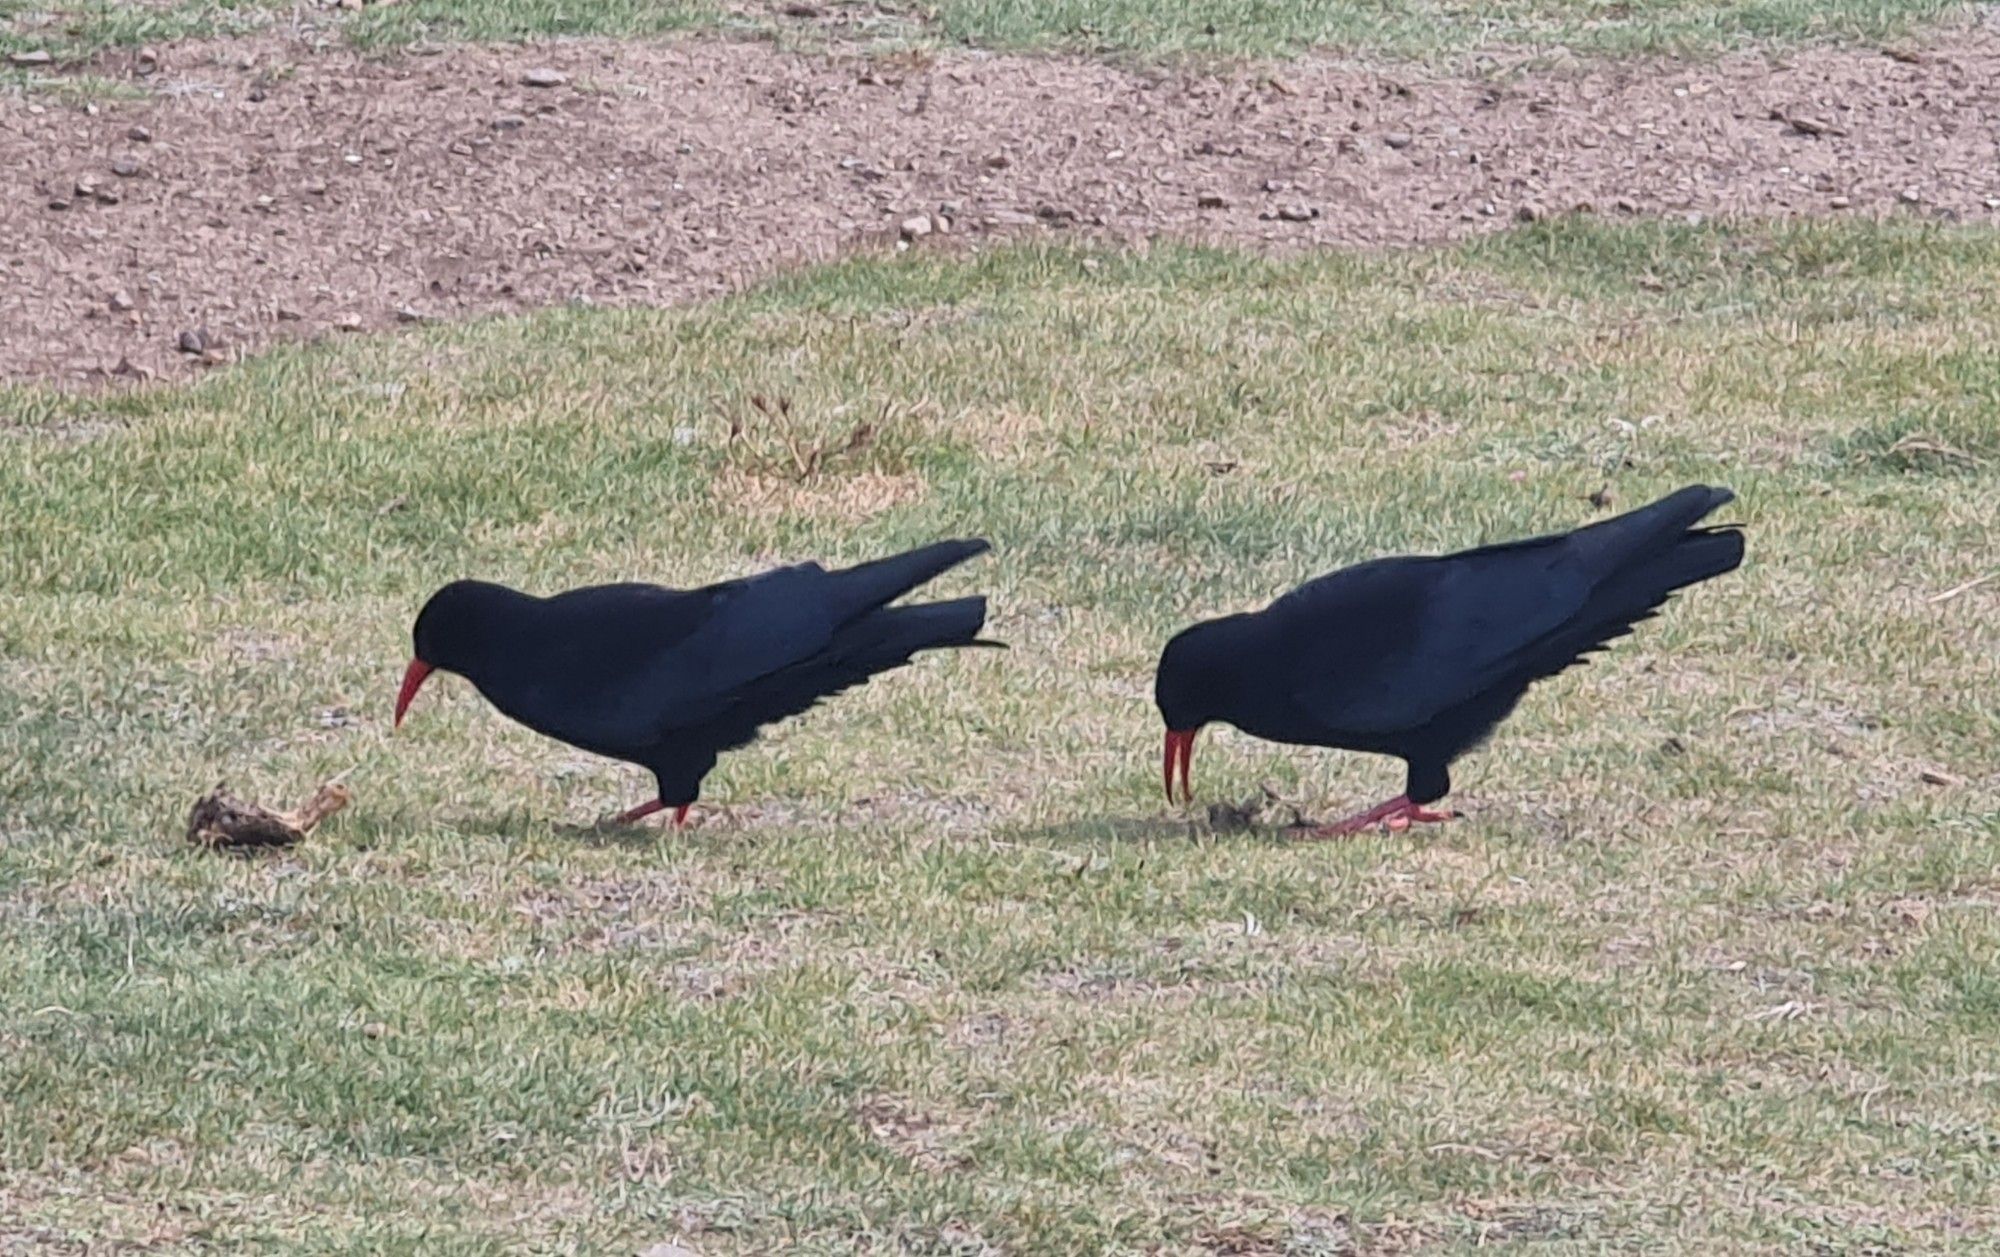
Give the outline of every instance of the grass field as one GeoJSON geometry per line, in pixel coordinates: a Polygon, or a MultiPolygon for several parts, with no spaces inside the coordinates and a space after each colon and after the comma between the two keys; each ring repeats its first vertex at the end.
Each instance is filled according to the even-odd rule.
{"type": "MultiPolygon", "coordinates": [[[[0,1250],[95,1236],[176,1251],[629,1252],[675,1236],[704,1253],[1189,1251],[1309,1254],[1439,1245],[1782,1252],[1975,1246],[2000,1223],[2000,713],[2000,582],[1937,597],[2000,566],[2000,241],[1916,226],[1703,229],[1552,224],[1449,251],[1272,262],[1180,249],[857,260],[681,313],[567,312],[280,352],[189,387],[109,396],[0,391],[0,1250]],[[1471,820],[1417,834],[1307,844],[1270,828],[1225,833],[1159,799],[1151,666],[1163,637],[1190,618],[1246,607],[1335,564],[1581,523],[1606,483],[1622,507],[1698,478],[1735,486],[1752,558],[1593,665],[1547,685],[1458,776],[1471,820]],[[412,614],[433,586],[472,573],[544,590],[615,577],[697,582],[796,557],[854,560],[943,535],[977,533],[997,550],[939,588],[990,591],[1007,651],[928,658],[725,759],[694,832],[590,830],[650,783],[509,726],[458,681],[433,682],[401,733],[387,726],[412,614]],[[281,804],[344,772],[357,802],[291,856],[239,861],[181,847],[185,808],[215,778],[281,804]],[[791,455],[867,423],[874,437],[801,481],[791,455]]],[[[1323,816],[1398,788],[1394,762],[1274,748],[1225,732],[1204,740],[1195,786],[1206,802],[1276,792],[1323,816]]]]}
{"type": "Polygon", "coordinates": [[[1514,0],[1501,4],[1459,0],[1405,6],[1373,0],[1195,0],[1170,4],[1149,0],[930,0],[888,3],[827,0],[794,17],[795,5],[769,0],[727,5],[717,0],[536,0],[403,0],[346,14],[292,0],[63,0],[0,0],[0,54],[32,48],[78,58],[99,47],[332,23],[365,47],[391,47],[422,39],[522,39],[576,35],[653,36],[695,29],[771,36],[808,44],[1046,48],[1144,56],[1286,56],[1318,48],[1375,56],[1434,60],[1489,48],[1560,45],[1585,54],[1712,53],[1752,41],[1875,40],[1903,36],[1916,26],[1961,14],[1967,7],[1952,0],[1514,0]]]}

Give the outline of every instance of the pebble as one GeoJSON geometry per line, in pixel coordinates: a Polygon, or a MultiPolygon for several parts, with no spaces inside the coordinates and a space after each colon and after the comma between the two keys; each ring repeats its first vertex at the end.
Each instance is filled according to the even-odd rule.
{"type": "Polygon", "coordinates": [[[569,81],[566,75],[550,67],[534,67],[521,74],[520,83],[524,86],[539,88],[552,88],[566,85],[569,81]]]}
{"type": "Polygon", "coordinates": [[[1310,221],[1319,217],[1320,212],[1317,207],[1302,205],[1288,205],[1278,208],[1275,216],[1280,220],[1290,222],[1303,222],[1310,221]]]}
{"type": "Polygon", "coordinates": [[[1383,136],[1383,143],[1393,149],[1407,149],[1413,142],[1413,138],[1409,133],[1401,132],[1389,132],[1383,136]]]}
{"type": "Polygon", "coordinates": [[[1228,204],[1227,199],[1217,193],[1200,194],[1197,198],[1197,207],[1203,209],[1219,209],[1226,208],[1228,204]]]}
{"type": "Polygon", "coordinates": [[[526,119],[523,115],[509,113],[496,116],[491,123],[492,130],[501,131],[517,131],[526,125],[526,119]]]}
{"type": "Polygon", "coordinates": [[[127,291],[121,289],[112,293],[108,299],[108,305],[114,311],[123,312],[132,310],[136,303],[127,291]]]}
{"type": "Polygon", "coordinates": [[[1919,204],[1922,199],[1920,191],[1915,187],[1909,187],[1902,190],[1899,194],[1899,199],[1906,204],[1919,204]]]}
{"type": "Polygon", "coordinates": [[[1829,202],[1830,208],[1837,209],[1848,209],[1851,205],[1851,199],[1846,196],[1842,195],[1832,197],[1829,202]]]}
{"type": "Polygon", "coordinates": [[[45,50],[26,50],[10,54],[9,60],[12,65],[24,67],[45,66],[53,64],[54,56],[45,50]]]}
{"type": "Polygon", "coordinates": [[[199,355],[207,351],[210,346],[210,339],[207,332],[201,329],[182,330],[177,337],[177,347],[180,352],[192,355],[199,355]]]}
{"type": "Polygon", "coordinates": [[[902,220],[899,226],[899,233],[904,240],[914,240],[931,234],[934,228],[930,215],[915,215],[902,220]]]}
{"type": "Polygon", "coordinates": [[[128,128],[126,135],[129,140],[136,143],[149,143],[153,137],[151,131],[145,126],[136,124],[128,128]]]}
{"type": "Polygon", "coordinates": [[[141,165],[135,157],[128,155],[121,155],[113,160],[111,164],[112,173],[117,176],[127,178],[134,177],[140,173],[141,165]]]}

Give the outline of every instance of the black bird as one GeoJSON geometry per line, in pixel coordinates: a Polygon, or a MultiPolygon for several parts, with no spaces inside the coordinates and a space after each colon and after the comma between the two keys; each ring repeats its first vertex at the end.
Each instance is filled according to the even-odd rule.
{"type": "Polygon", "coordinates": [[[615,818],[622,825],[672,806],[680,826],[719,753],[751,742],[761,727],[799,713],[930,648],[999,645],[978,639],[987,612],[984,596],[892,607],[886,604],[990,547],[979,539],[942,542],[832,573],[811,562],[685,592],[637,582],[595,586],[541,598],[495,584],[466,580],[444,586],[431,597],[414,621],[414,657],[407,667],[394,713],[397,727],[426,676],[439,669],[466,677],[501,712],[531,729],[587,751],[644,766],[656,776],[658,797],[615,818]]]}
{"type": "Polygon", "coordinates": [[[1200,623],[1178,634],[1165,648],[1156,673],[1156,702],[1167,726],[1163,769],[1170,801],[1176,765],[1186,799],[1194,739],[1204,725],[1218,720],[1270,741],[1387,754],[1405,760],[1408,778],[1404,795],[1318,831],[1349,834],[1381,821],[1399,824],[1448,820],[1456,814],[1426,808],[1449,792],[1449,765],[1482,741],[1513,709],[1533,682],[1559,673],[1656,614],[1670,593],[1737,568],[1744,554],[1744,537],[1735,526],[1696,527],[1700,520],[1735,497],[1728,489],[1696,485],[1623,515],[1569,532],[1430,557],[1395,557],[1366,562],[1313,580],[1260,611],[1200,623]]]}

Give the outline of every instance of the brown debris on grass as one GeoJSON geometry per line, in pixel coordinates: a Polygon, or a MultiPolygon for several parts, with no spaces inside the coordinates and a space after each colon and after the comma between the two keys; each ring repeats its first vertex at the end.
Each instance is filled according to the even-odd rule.
{"type": "Polygon", "coordinates": [[[233,796],[222,782],[196,801],[190,813],[186,834],[187,843],[210,850],[239,852],[285,848],[298,844],[321,822],[345,808],[351,801],[351,792],[341,783],[331,782],[321,785],[302,807],[283,813],[233,796]]]}

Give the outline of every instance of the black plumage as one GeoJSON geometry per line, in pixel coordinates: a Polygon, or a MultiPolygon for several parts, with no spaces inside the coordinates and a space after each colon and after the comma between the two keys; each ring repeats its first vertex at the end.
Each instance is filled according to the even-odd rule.
{"type": "Polygon", "coordinates": [[[1737,568],[1745,541],[1736,527],[1698,527],[1699,521],[1734,498],[1728,489],[1692,486],[1645,507],[1571,532],[1488,546],[1439,557],[1395,557],[1363,563],[1311,581],[1260,611],[1196,624],[1168,642],[1156,674],[1156,701],[1168,728],[1164,767],[1170,798],[1177,764],[1185,796],[1194,737],[1203,725],[1217,720],[1271,741],[1386,754],[1404,759],[1408,771],[1405,795],[1327,829],[1346,833],[1380,821],[1436,821],[1452,815],[1425,809],[1450,791],[1449,765],[1492,733],[1534,682],[1561,672],[1653,616],[1672,592],[1737,568]]]}
{"type": "Polygon", "coordinates": [[[437,591],[420,611],[413,630],[414,651],[395,710],[398,725],[424,678],[435,668],[466,677],[501,712],[531,729],[584,750],[643,766],[657,778],[658,799],[623,814],[623,822],[672,806],[681,821],[720,753],[753,741],[761,727],[793,715],[930,649],[979,645],[987,607],[983,596],[899,606],[887,604],[989,548],[986,541],[958,539],[834,572],[812,562],[689,591],[635,583],[587,587],[543,599],[486,581],[458,581],[437,591]]]}

